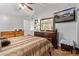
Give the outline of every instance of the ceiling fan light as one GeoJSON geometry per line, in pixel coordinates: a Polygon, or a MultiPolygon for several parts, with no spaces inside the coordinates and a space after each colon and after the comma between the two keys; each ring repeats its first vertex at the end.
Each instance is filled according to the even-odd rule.
{"type": "Polygon", "coordinates": [[[19,4],[19,7],[22,9],[24,9],[24,5],[23,7],[22,4],[19,4]]]}
{"type": "Polygon", "coordinates": [[[25,4],[23,7],[26,8],[25,4]]]}

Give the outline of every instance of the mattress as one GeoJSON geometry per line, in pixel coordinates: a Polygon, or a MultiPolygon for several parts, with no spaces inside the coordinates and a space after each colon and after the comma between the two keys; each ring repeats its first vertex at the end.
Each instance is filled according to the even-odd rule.
{"type": "Polygon", "coordinates": [[[7,40],[10,40],[11,44],[8,46],[0,49],[0,56],[40,56],[45,55],[48,51],[49,49],[53,47],[50,41],[45,38],[32,36],[21,36],[17,37],[10,38],[7,40]]]}

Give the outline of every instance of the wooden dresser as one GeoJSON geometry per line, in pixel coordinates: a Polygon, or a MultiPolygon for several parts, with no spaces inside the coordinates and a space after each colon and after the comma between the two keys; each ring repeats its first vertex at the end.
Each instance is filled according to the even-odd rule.
{"type": "Polygon", "coordinates": [[[36,32],[35,30],[34,34],[35,36],[44,37],[51,41],[52,45],[53,43],[54,48],[58,48],[58,42],[57,35],[57,31],[47,32],[42,31],[40,32],[36,32]]]}

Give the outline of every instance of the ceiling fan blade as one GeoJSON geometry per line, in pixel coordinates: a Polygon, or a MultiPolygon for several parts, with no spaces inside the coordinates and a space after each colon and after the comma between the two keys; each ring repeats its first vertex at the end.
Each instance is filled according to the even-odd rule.
{"type": "Polygon", "coordinates": [[[23,6],[26,4],[24,3],[19,3],[23,6]]]}
{"type": "Polygon", "coordinates": [[[32,4],[33,3],[28,4],[30,3],[25,4],[27,3],[22,3],[20,4],[24,7],[25,5],[28,9],[33,10],[33,8],[28,5],[32,4]]]}
{"type": "Polygon", "coordinates": [[[26,5],[28,9],[33,10],[33,8],[29,7],[31,6],[26,5]]]}
{"type": "Polygon", "coordinates": [[[34,3],[27,3],[30,4],[36,4],[34,3]]]}

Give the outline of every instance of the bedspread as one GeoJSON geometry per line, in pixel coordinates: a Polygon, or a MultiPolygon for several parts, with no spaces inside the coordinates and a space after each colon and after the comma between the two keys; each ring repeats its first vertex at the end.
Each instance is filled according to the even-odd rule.
{"type": "Polygon", "coordinates": [[[9,46],[2,48],[1,47],[0,54],[0,55],[5,56],[41,56],[46,54],[46,51],[47,53],[49,49],[53,47],[49,40],[46,39],[46,38],[31,36],[18,36],[20,37],[15,37],[7,39],[11,41],[11,44],[9,46]]]}

